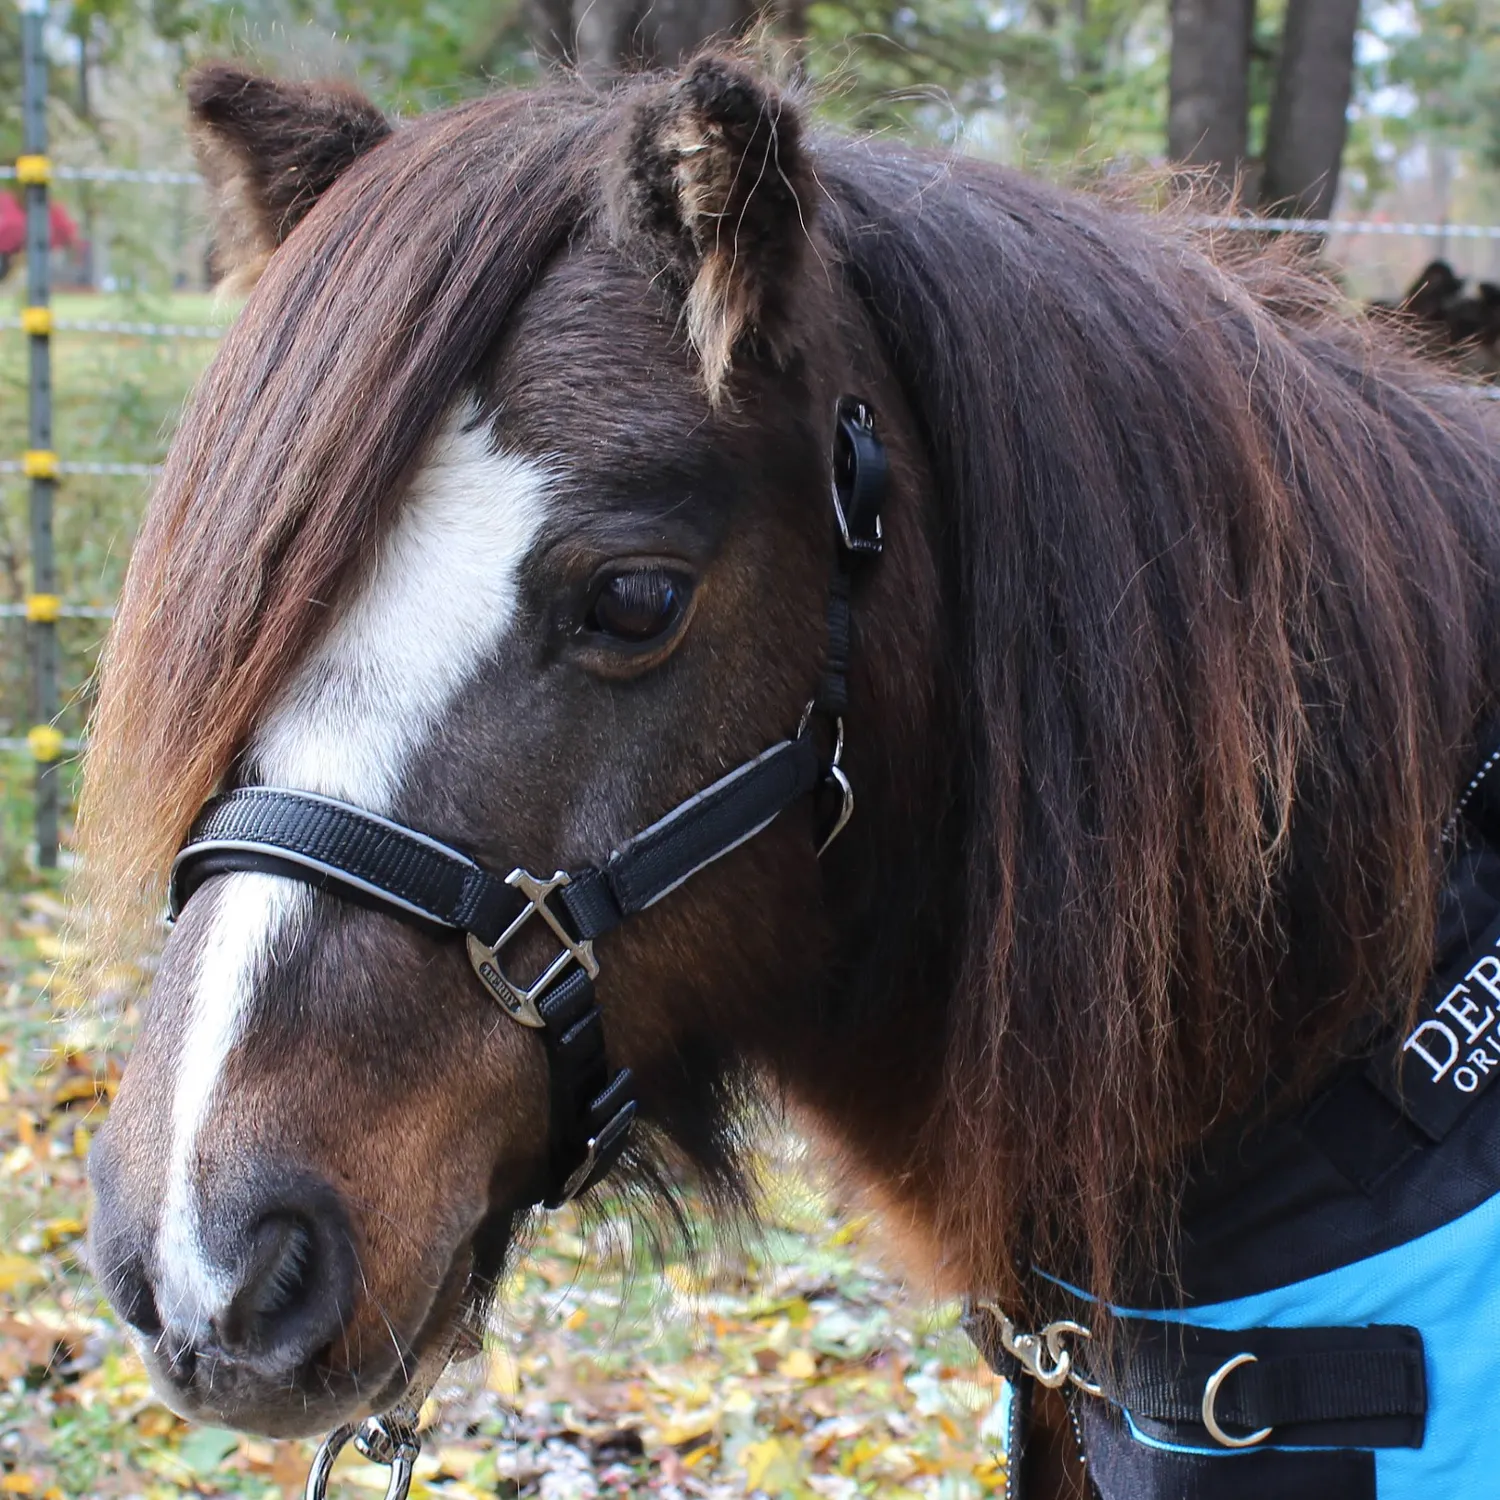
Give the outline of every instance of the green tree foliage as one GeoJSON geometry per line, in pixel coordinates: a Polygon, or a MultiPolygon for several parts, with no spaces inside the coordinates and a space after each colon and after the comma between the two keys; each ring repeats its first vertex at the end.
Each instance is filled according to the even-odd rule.
{"type": "Polygon", "coordinates": [[[0,160],[11,160],[19,152],[21,144],[21,92],[22,86],[21,27],[19,10],[13,5],[0,5],[0,160]]]}
{"type": "Polygon", "coordinates": [[[1401,150],[1419,141],[1473,151],[1491,168],[1500,167],[1500,0],[1411,0],[1408,16],[1388,27],[1369,49],[1363,82],[1366,97],[1383,95],[1384,110],[1367,118],[1380,137],[1401,150]]]}
{"type": "MultiPolygon", "coordinates": [[[[807,0],[801,58],[824,113],[858,130],[898,129],[949,142],[962,133],[983,148],[1022,163],[1160,159],[1165,145],[1168,0],[807,0]]],[[[119,87],[144,45],[154,49],[168,78],[198,55],[230,52],[294,73],[353,72],[386,107],[411,111],[472,93],[499,81],[523,81],[541,68],[532,36],[538,0],[52,0],[53,109],[61,129],[99,130],[88,105],[104,81],[119,87]]],[[[1383,183],[1393,162],[1418,142],[1447,145],[1500,169],[1500,0],[1404,0],[1366,10],[1349,155],[1370,191],[1383,183]]],[[[1285,0],[1257,0],[1250,51],[1249,156],[1260,156],[1283,32],[1285,0]]],[[[19,145],[19,18],[12,0],[0,0],[0,156],[13,156],[19,145]]]]}
{"type": "Polygon", "coordinates": [[[241,0],[225,5],[209,0],[170,0],[191,11],[195,35],[193,52],[233,50],[285,68],[354,68],[384,106],[401,109],[423,108],[475,93],[494,81],[527,76],[535,66],[526,38],[521,0],[314,0],[241,0]]]}
{"type": "Polygon", "coordinates": [[[948,136],[962,120],[972,120],[989,144],[1017,159],[1075,158],[1096,153],[1143,155],[1159,153],[1166,60],[1166,14],[1162,0],[1017,0],[999,7],[975,0],[816,0],[808,7],[809,65],[830,111],[860,128],[913,127],[948,136]]]}

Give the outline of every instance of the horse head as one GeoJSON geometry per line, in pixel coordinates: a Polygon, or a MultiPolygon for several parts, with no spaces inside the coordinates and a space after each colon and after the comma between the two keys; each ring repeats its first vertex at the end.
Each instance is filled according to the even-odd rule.
{"type": "Polygon", "coordinates": [[[127,1072],[93,1154],[95,1266],[179,1410],[267,1433],[303,1433],[395,1402],[483,1305],[533,1208],[611,1179],[648,1196],[694,1174],[714,1204],[744,1199],[738,1160],[751,1095],[787,1101],[935,1285],[1024,1301],[1035,1264],[1108,1294],[1169,1239],[1179,1170],[1219,1122],[1316,1072],[1352,1032],[1408,1005],[1430,952],[1441,831],[1484,704],[1496,698],[1497,477],[1488,416],[1350,321],[1331,287],[1271,257],[1233,259],[1176,226],[953,156],[811,135],[792,99],[741,62],[712,57],[602,93],[567,83],[479,100],[393,126],[356,94],[208,69],[190,87],[205,168],[223,203],[219,242],[253,291],[184,416],[137,545],[102,677],[82,818],[88,902],[118,943],[161,909],[179,847],[176,911],[127,1072]],[[881,473],[878,528],[847,527],[861,457],[881,473]],[[589,1047],[587,1097],[559,1109],[559,1048],[589,1047]],[[821,857],[847,784],[856,813],[821,857]]]}
{"type": "MultiPolygon", "coordinates": [[[[191,86],[205,163],[227,206],[220,242],[257,285],[182,428],[136,556],[100,720],[101,753],[164,708],[123,685],[161,644],[159,689],[173,700],[197,792],[265,784],[336,799],[439,839],[500,874],[587,866],[767,746],[793,739],[824,671],[836,529],[829,500],[840,394],[879,377],[820,281],[815,185],[796,115],[774,89],[728,63],[706,62],[689,74],[612,97],[500,98],[392,129],[357,95],[207,70],[191,86]]],[[[238,868],[198,883],[170,935],[118,1107],[94,1150],[95,1254],[112,1299],[139,1334],[160,1387],[181,1410],[276,1432],[308,1430],[400,1391],[494,1278],[517,1220],[552,1191],[547,1050],[479,983],[462,942],[268,870],[238,868]]],[[[598,989],[610,1066],[632,1071],[642,1113],[627,1167],[640,1176],[684,1156],[733,1195],[734,1067],[817,996],[830,935],[816,855],[817,799],[801,798],[755,838],[601,943],[598,989]]],[[[517,973],[546,967],[557,939],[539,922],[505,954],[517,973]]],[[[891,423],[899,470],[915,444],[891,423]]]]}

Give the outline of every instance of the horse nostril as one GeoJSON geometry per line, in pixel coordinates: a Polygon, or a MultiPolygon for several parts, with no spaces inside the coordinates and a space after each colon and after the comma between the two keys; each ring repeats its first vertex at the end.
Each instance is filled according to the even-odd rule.
{"type": "Polygon", "coordinates": [[[310,1227],[297,1215],[273,1214],[262,1220],[252,1235],[251,1247],[238,1290],[217,1322],[217,1330],[226,1349],[261,1350],[277,1341],[277,1334],[306,1305],[314,1289],[317,1270],[314,1238],[310,1227]]]}
{"type": "Polygon", "coordinates": [[[313,1256],[313,1240],[309,1229],[298,1219],[272,1219],[263,1223],[256,1236],[259,1248],[256,1257],[262,1265],[261,1274],[248,1285],[242,1294],[249,1315],[266,1321],[291,1310],[304,1299],[309,1287],[313,1256]]]}
{"type": "Polygon", "coordinates": [[[108,1297],[121,1318],[144,1337],[155,1338],[161,1335],[163,1327],[156,1300],[142,1261],[139,1257],[133,1257],[112,1276],[105,1279],[105,1287],[108,1297]]]}
{"type": "Polygon", "coordinates": [[[327,1192],[300,1195],[264,1214],[251,1230],[229,1302],[213,1320],[212,1333],[224,1355],[283,1367],[304,1362],[334,1339],[351,1312],[354,1272],[344,1216],[327,1192]]]}
{"type": "Polygon", "coordinates": [[[190,1337],[179,1338],[170,1334],[159,1334],[157,1347],[161,1358],[161,1366],[169,1380],[180,1389],[186,1390],[192,1383],[198,1365],[198,1351],[190,1337]]]}

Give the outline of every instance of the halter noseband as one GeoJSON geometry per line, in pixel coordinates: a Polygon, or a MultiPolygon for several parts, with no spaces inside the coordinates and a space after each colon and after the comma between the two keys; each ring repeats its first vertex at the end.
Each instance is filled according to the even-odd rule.
{"type": "Polygon", "coordinates": [[[845,396],[837,403],[833,457],[833,501],[838,550],[828,607],[828,652],[821,682],[796,734],[739,766],[622,844],[603,863],[541,879],[518,866],[502,879],[463,853],[410,828],[334,799],[300,791],[252,785],[236,788],[206,804],[171,869],[168,912],[174,921],[196,890],[213,875],[237,871],[273,872],[387,912],[426,929],[464,933],[471,964],[487,991],[516,1022],[539,1031],[549,1065],[549,1184],[540,1201],[557,1207],[595,1185],[620,1157],[638,1106],[630,1069],[609,1070],[594,982],[600,972],[592,943],[767,827],[785,808],[823,786],[839,793],[839,806],[820,842],[819,855],[842,829],[853,810],[853,791],[841,764],[851,642],[850,589],[857,560],[879,555],[888,467],[868,404],[845,396]],[[506,971],[503,951],[532,921],[540,921],[558,945],[558,953],[530,984],[517,983],[506,971]],[[810,724],[815,711],[834,722],[832,762],[822,763],[810,724]]]}

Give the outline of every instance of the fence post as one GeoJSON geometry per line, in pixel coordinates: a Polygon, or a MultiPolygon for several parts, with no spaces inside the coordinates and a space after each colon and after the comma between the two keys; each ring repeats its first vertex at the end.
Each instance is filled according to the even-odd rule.
{"type": "Polygon", "coordinates": [[[51,365],[49,283],[50,225],[48,186],[52,168],[47,154],[45,26],[48,0],[19,0],[22,25],[23,81],[23,154],[16,163],[16,175],[25,192],[28,295],[22,323],[29,343],[29,430],[23,469],[30,480],[31,590],[26,609],[32,649],[32,726],[28,739],[36,765],[36,836],[38,865],[45,868],[57,866],[59,833],[59,760],[63,746],[55,722],[58,712],[57,584],[53,540],[54,495],[58,466],[52,446],[51,365]]]}

